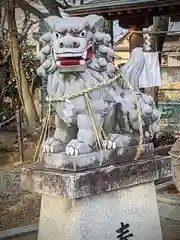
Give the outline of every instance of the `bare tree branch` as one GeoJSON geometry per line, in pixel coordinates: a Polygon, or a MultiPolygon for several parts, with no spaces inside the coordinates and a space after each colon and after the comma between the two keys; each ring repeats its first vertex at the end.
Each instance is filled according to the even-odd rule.
{"type": "Polygon", "coordinates": [[[0,66],[4,66],[4,65],[8,60],[8,59],[10,56],[10,51],[8,51],[8,53],[4,56],[2,60],[0,60],[0,66]]]}
{"type": "Polygon", "coordinates": [[[29,20],[30,20],[30,12],[26,11],[24,11],[24,14],[25,18],[23,22],[22,33],[24,32],[29,20]]]}
{"type": "Polygon", "coordinates": [[[19,39],[19,43],[20,43],[26,38],[28,33],[30,29],[33,25],[38,23],[39,22],[30,21],[26,26],[19,39]]]}
{"type": "Polygon", "coordinates": [[[20,8],[24,11],[28,10],[26,11],[28,11],[39,18],[41,20],[42,20],[50,14],[43,13],[39,11],[35,8],[29,4],[24,0],[16,0],[16,2],[20,8]]]}
{"type": "MultiPolygon", "coordinates": [[[[60,14],[57,4],[56,0],[40,0],[42,4],[43,4],[50,14],[51,15],[61,16],[60,15],[60,14]]],[[[65,9],[63,5],[60,7],[65,9]]]]}
{"type": "Polygon", "coordinates": [[[4,11],[2,15],[2,18],[0,26],[1,24],[1,28],[3,28],[6,20],[7,14],[7,9],[8,8],[4,7],[4,11]]]}

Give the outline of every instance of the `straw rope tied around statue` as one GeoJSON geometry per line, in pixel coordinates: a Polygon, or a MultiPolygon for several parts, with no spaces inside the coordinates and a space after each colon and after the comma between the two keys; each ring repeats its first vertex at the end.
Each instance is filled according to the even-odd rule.
{"type": "Polygon", "coordinates": [[[33,158],[33,162],[36,162],[37,156],[39,155],[37,162],[41,162],[43,157],[43,149],[47,134],[49,137],[50,133],[50,129],[51,123],[50,125],[51,109],[51,101],[49,101],[47,114],[46,115],[43,122],[42,129],[40,135],[39,141],[38,142],[37,147],[34,154],[33,158]]]}
{"type": "MultiPolygon", "coordinates": [[[[139,91],[139,86],[142,86],[141,72],[144,70],[145,58],[142,48],[135,48],[131,54],[130,60],[121,67],[121,71],[116,71],[114,64],[114,51],[111,45],[111,36],[103,32],[104,22],[103,17],[95,15],[88,15],[79,19],[78,17],[73,20],[70,16],[63,18],[55,16],[50,16],[44,20],[47,27],[47,32],[41,36],[42,49],[40,51],[40,60],[41,64],[37,70],[38,76],[48,79],[47,90],[49,97],[45,100],[49,101],[49,108],[44,122],[42,127],[42,131],[34,158],[36,160],[39,151],[43,151],[42,144],[46,153],[61,153],[64,151],[69,156],[74,156],[88,154],[92,153],[97,150],[105,149],[112,150],[118,149],[118,155],[123,155],[128,146],[134,143],[137,147],[135,159],[138,159],[143,149],[143,142],[149,143],[149,141],[158,130],[157,118],[159,117],[159,111],[157,110],[152,97],[139,91]],[[46,136],[50,136],[50,126],[51,104],[55,110],[56,119],[54,135],[45,140],[46,136]],[[78,129],[78,134],[74,136],[76,133],[74,129],[78,129]],[[122,82],[127,87],[120,86],[122,82]],[[84,83],[89,87],[84,87],[84,83]],[[92,93],[92,99],[89,97],[92,93]]],[[[38,157],[41,160],[43,153],[41,152],[38,157]]]]}
{"type": "Polygon", "coordinates": [[[108,82],[104,82],[93,87],[84,89],[82,92],[74,93],[70,95],[63,96],[59,98],[54,98],[50,97],[46,98],[46,101],[48,101],[48,111],[45,117],[43,124],[42,129],[38,143],[33,159],[34,163],[36,161],[37,157],[37,155],[39,155],[38,159],[38,163],[42,161],[43,153],[43,148],[46,138],[46,136],[50,137],[50,127],[51,125],[50,120],[52,103],[55,102],[62,101],[66,101],[80,96],[84,96],[88,111],[92,124],[96,141],[97,149],[102,150],[104,143],[103,145],[104,140],[107,140],[107,137],[100,123],[97,119],[95,115],[94,110],[92,106],[91,101],[87,93],[92,92],[92,91],[109,85],[115,81],[117,81],[121,76],[128,86],[129,90],[133,93],[134,97],[135,97],[139,124],[139,134],[140,134],[138,146],[136,155],[134,159],[135,161],[139,158],[142,151],[142,148],[144,137],[142,119],[142,113],[140,104],[137,96],[133,88],[130,84],[128,80],[124,77],[122,73],[121,73],[109,81],[108,82]]]}

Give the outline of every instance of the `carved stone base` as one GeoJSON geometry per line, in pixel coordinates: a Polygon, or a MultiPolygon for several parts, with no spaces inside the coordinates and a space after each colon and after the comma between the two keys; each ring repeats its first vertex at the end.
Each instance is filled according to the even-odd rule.
{"type": "Polygon", "coordinates": [[[122,234],[124,227],[124,231],[129,230],[129,233],[124,235],[121,239],[125,240],[129,239],[136,240],[162,240],[162,236],[155,190],[153,182],[134,186],[133,187],[105,193],[84,198],[73,200],[57,196],[42,195],[38,240],[53,240],[57,239],[70,240],[103,240],[118,239],[118,235],[122,234]],[[124,237],[131,233],[133,236],[129,238],[124,237]],[[126,228],[126,223],[130,226],[126,228]]]}
{"type": "MultiPolygon", "coordinates": [[[[44,154],[44,167],[47,168],[52,168],[61,170],[76,171],[82,170],[85,169],[91,169],[99,167],[107,166],[118,163],[122,164],[126,162],[132,162],[134,159],[136,155],[138,146],[129,146],[122,150],[120,148],[115,150],[109,151],[111,150],[104,150],[97,152],[95,152],[78,156],[68,156],[64,153],[54,154],[56,153],[50,154],[44,154]]],[[[154,152],[154,147],[153,143],[149,143],[147,144],[143,144],[142,152],[140,156],[141,159],[146,159],[152,157],[154,152]]]]}
{"type": "Polygon", "coordinates": [[[153,181],[171,176],[172,176],[172,170],[171,157],[167,156],[155,156],[151,159],[141,160],[127,163],[125,164],[118,164],[84,171],[74,172],[63,171],[52,169],[45,169],[42,163],[38,164],[33,168],[26,171],[22,174],[22,188],[26,189],[30,189],[36,192],[51,195],[55,195],[60,196],[67,197],[72,199],[85,197],[96,194],[106,191],[110,191],[124,188],[132,186],[138,184],[142,184],[151,181],[153,181]]]}
{"type": "MultiPolygon", "coordinates": [[[[129,234],[134,235],[129,239],[136,240],[162,240],[161,230],[156,199],[154,183],[155,180],[167,177],[172,175],[171,157],[154,156],[150,159],[140,161],[129,162],[125,164],[119,164],[93,169],[75,172],[44,168],[43,164],[38,165],[29,171],[25,171],[22,175],[23,188],[32,190],[42,194],[42,200],[40,216],[38,240],[52,240],[56,239],[71,240],[103,240],[118,239],[118,235],[123,234],[123,230],[129,230],[129,234]]],[[[126,233],[122,239],[127,240],[126,233]]]]}

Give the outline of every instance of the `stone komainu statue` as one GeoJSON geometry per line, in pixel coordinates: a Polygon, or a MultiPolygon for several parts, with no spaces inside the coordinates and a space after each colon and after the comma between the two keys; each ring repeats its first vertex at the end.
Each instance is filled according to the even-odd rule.
{"type": "Polygon", "coordinates": [[[143,135],[153,137],[154,134],[159,131],[159,126],[157,121],[159,117],[159,113],[155,106],[152,97],[140,92],[138,86],[137,79],[144,63],[140,61],[136,69],[133,67],[133,74],[127,72],[128,67],[123,66],[122,72],[124,76],[124,79],[119,70],[115,69],[113,62],[114,52],[111,46],[111,37],[103,32],[104,19],[96,15],[90,15],[85,17],[68,17],[60,18],[56,16],[52,16],[45,19],[48,32],[42,36],[40,40],[43,46],[40,52],[41,65],[38,70],[38,75],[48,79],[47,92],[48,90],[48,98],[47,100],[51,102],[56,114],[56,128],[53,136],[47,139],[44,147],[45,151],[53,153],[64,152],[68,155],[75,156],[83,154],[87,154],[96,151],[102,147],[111,150],[118,148],[122,149],[130,145],[137,145],[139,141],[139,128],[143,128],[143,135]]]}

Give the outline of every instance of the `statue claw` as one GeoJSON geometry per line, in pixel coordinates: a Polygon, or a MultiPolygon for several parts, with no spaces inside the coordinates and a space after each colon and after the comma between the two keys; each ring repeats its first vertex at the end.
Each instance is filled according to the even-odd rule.
{"type": "Polygon", "coordinates": [[[49,153],[47,154],[52,153],[54,152],[53,146],[52,146],[45,144],[43,148],[43,152],[45,153],[49,153]]]}
{"type": "Polygon", "coordinates": [[[108,140],[104,140],[103,145],[105,149],[111,150],[115,150],[116,148],[116,142],[114,141],[108,140]]]}
{"type": "Polygon", "coordinates": [[[66,154],[70,156],[77,156],[81,154],[86,154],[92,152],[93,149],[86,143],[78,141],[77,139],[72,139],[68,144],[66,147],[66,154]]]}
{"type": "Polygon", "coordinates": [[[75,156],[78,156],[78,151],[79,150],[75,149],[75,156]]]}
{"type": "Polygon", "coordinates": [[[66,149],[66,154],[70,156],[78,156],[79,155],[78,151],[79,150],[72,147],[67,146],[66,149]]]}
{"type": "Polygon", "coordinates": [[[108,139],[103,142],[103,145],[105,149],[111,150],[115,150],[117,148],[125,148],[123,147],[127,146],[131,139],[131,137],[125,135],[117,134],[109,134],[108,139]]]}
{"type": "Polygon", "coordinates": [[[43,152],[48,154],[51,153],[56,153],[62,151],[64,147],[62,142],[57,139],[53,138],[48,138],[45,143],[43,148],[43,152]]]}
{"type": "Polygon", "coordinates": [[[44,153],[49,153],[49,145],[45,144],[43,150],[44,153]]]}
{"type": "Polygon", "coordinates": [[[53,153],[53,148],[54,147],[50,146],[50,150],[52,151],[49,152],[53,153]]]}

